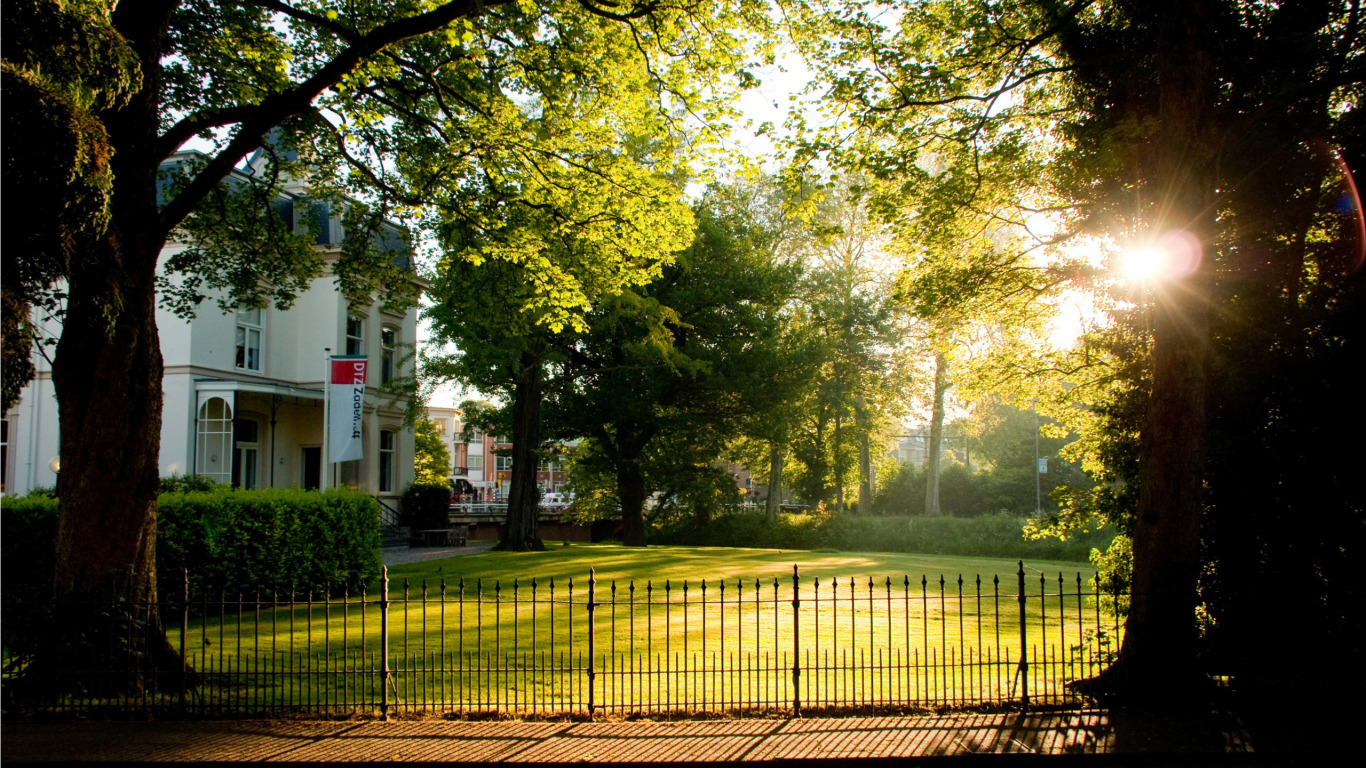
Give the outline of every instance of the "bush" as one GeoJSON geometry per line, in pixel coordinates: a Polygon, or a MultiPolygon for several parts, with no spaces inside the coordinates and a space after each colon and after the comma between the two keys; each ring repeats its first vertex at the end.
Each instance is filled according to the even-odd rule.
{"type": "Polygon", "coordinates": [[[293,489],[234,490],[219,486],[213,490],[163,494],[159,499],[158,573],[163,592],[172,595],[183,579],[182,569],[189,569],[192,594],[213,598],[222,593],[229,596],[312,591],[356,591],[379,573],[379,503],[368,494],[337,488],[322,493],[293,489]]]}
{"type": "Polygon", "coordinates": [[[0,624],[0,637],[5,648],[12,657],[26,657],[31,655],[41,641],[32,629],[43,626],[46,620],[45,613],[52,594],[56,534],[59,514],[57,500],[47,493],[35,493],[24,497],[0,499],[0,581],[3,585],[3,620],[0,624]]]}
{"type": "Polygon", "coordinates": [[[400,520],[401,524],[416,529],[448,528],[451,496],[450,486],[443,484],[427,484],[413,483],[404,493],[401,500],[400,520]]]}
{"type": "Polygon", "coordinates": [[[1003,513],[969,518],[941,517],[878,517],[843,515],[830,516],[781,514],[775,524],[770,525],[763,514],[736,514],[716,518],[708,525],[699,529],[686,520],[655,528],[651,533],[652,543],[818,550],[873,551],[1056,560],[1086,561],[1093,547],[1105,548],[1114,534],[1108,531],[1071,538],[1064,542],[1053,539],[1032,541],[1023,537],[1024,519],[1003,513]]]}
{"type": "Polygon", "coordinates": [[[159,493],[168,493],[198,491],[211,491],[220,487],[228,487],[202,475],[174,475],[167,477],[161,477],[160,482],[159,493]]]}

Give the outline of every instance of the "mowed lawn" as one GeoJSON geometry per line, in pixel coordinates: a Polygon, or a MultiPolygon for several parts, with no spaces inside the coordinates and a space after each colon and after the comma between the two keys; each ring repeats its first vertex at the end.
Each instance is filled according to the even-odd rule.
{"type": "Polygon", "coordinates": [[[432,679],[432,692],[403,690],[405,700],[535,702],[572,700],[591,663],[608,693],[632,687],[630,699],[678,699],[678,691],[659,692],[650,686],[689,685],[688,700],[708,700],[733,694],[732,670],[764,670],[776,691],[795,655],[835,699],[861,680],[859,669],[878,669],[895,679],[959,666],[959,677],[948,680],[955,696],[993,676],[1009,678],[1023,637],[1035,656],[1050,647],[1055,657],[1088,642],[1088,631],[1113,628],[1115,619],[1090,595],[1095,569],[1082,562],[1025,562],[1025,602],[1018,601],[1019,562],[1005,559],[909,554],[663,546],[640,549],[611,544],[581,544],[528,553],[487,552],[389,568],[389,603],[382,607],[378,582],[365,595],[283,606],[268,603],[190,622],[185,646],[201,670],[224,666],[221,655],[232,654],[246,668],[284,664],[321,665],[330,672],[372,666],[385,648],[395,667],[432,679]],[[794,602],[793,565],[801,578],[794,602]]]}
{"type": "MultiPolygon", "coordinates": [[[[390,567],[391,589],[400,588],[406,578],[411,588],[426,581],[429,590],[443,581],[450,587],[464,577],[467,587],[477,579],[488,585],[529,584],[533,576],[541,585],[553,578],[562,585],[572,578],[578,586],[586,587],[591,568],[599,585],[617,581],[618,589],[634,579],[639,590],[648,581],[660,587],[667,581],[676,587],[685,581],[696,589],[704,578],[713,587],[721,581],[755,580],[771,584],[774,577],[790,585],[793,566],[798,566],[803,586],[818,578],[825,584],[832,578],[901,582],[907,576],[917,583],[924,577],[936,586],[940,577],[955,584],[959,575],[969,582],[980,576],[986,584],[999,576],[1003,594],[1016,595],[1018,561],[1009,559],[874,552],[832,552],[716,547],[653,546],[646,548],[625,547],[618,544],[576,544],[569,547],[552,546],[545,552],[512,553],[494,552],[390,567]]],[[[1079,572],[1084,580],[1094,577],[1095,569],[1088,563],[1052,561],[1024,562],[1027,584],[1034,589],[1041,574],[1055,582],[1060,573],[1073,582],[1079,572]]]]}
{"type": "MultiPolygon", "coordinates": [[[[387,617],[390,649],[397,654],[464,653],[503,654],[585,652],[589,626],[588,595],[592,578],[595,652],[636,653],[790,649],[794,625],[804,648],[944,646],[978,642],[1014,646],[1019,642],[1018,560],[931,555],[666,546],[633,548],[612,544],[580,544],[541,552],[491,552],[390,567],[387,617]],[[793,565],[799,574],[799,625],[793,622],[793,565]]],[[[192,622],[186,644],[193,652],[202,637],[221,648],[253,653],[261,645],[328,653],[374,647],[381,627],[378,580],[365,595],[308,604],[248,606],[246,613],[192,622]]],[[[1032,642],[1080,642],[1078,627],[1097,624],[1097,604],[1089,595],[1096,569],[1082,562],[1025,562],[1026,631],[1032,642]]]]}

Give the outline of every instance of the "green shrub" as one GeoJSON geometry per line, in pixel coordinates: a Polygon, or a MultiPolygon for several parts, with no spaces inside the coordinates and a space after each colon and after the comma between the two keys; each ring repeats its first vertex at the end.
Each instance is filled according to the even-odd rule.
{"type": "Polygon", "coordinates": [[[329,591],[356,590],[380,572],[377,500],[367,494],[338,488],[321,493],[296,489],[235,490],[219,487],[209,491],[162,494],[159,500],[158,571],[163,594],[183,583],[183,568],[189,571],[192,594],[215,597],[220,594],[245,596],[329,591]]]}
{"type": "Polygon", "coordinates": [[[655,543],[818,550],[868,551],[1085,561],[1094,547],[1106,547],[1113,535],[1110,531],[1071,538],[1065,542],[1054,539],[1031,541],[1023,537],[1024,520],[1005,513],[966,518],[954,517],[879,517],[844,515],[827,516],[781,514],[772,526],[762,514],[736,514],[716,518],[708,525],[699,529],[686,520],[653,529],[650,538],[655,543]]]}
{"type": "Polygon", "coordinates": [[[198,491],[210,491],[220,487],[227,487],[203,475],[174,475],[167,477],[161,477],[160,482],[159,493],[168,493],[198,491]]]}
{"type": "Polygon", "coordinates": [[[444,483],[440,484],[427,484],[413,483],[404,493],[401,500],[400,523],[415,529],[425,529],[444,528],[448,526],[451,495],[450,487],[444,483]]]}
{"type": "Polygon", "coordinates": [[[31,655],[41,640],[32,630],[43,625],[53,583],[55,543],[59,512],[57,499],[45,494],[31,494],[24,497],[0,499],[0,581],[3,585],[3,620],[0,624],[0,637],[6,650],[13,656],[25,657],[31,655]]]}

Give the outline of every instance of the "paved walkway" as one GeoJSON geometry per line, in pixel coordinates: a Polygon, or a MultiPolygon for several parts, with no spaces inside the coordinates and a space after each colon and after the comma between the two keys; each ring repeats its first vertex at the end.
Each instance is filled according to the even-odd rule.
{"type": "Polygon", "coordinates": [[[431,560],[484,553],[492,550],[498,542],[494,540],[469,541],[464,547],[386,547],[381,550],[381,560],[384,565],[390,567],[431,560]]]}
{"type": "Polygon", "coordinates": [[[367,721],[33,722],[7,721],[0,728],[0,757],[5,762],[131,761],[220,762],[288,761],[293,762],[708,762],[933,758],[982,754],[1069,757],[1143,765],[1189,764],[1250,765],[1253,753],[1243,730],[1229,717],[1134,716],[1100,709],[1067,712],[665,722],[367,721]]]}

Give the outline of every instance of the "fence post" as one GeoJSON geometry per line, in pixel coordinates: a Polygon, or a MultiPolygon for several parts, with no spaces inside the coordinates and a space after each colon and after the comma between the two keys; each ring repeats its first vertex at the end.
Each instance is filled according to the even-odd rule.
{"type": "Polygon", "coordinates": [[[1019,606],[1019,621],[1020,655],[1017,671],[1021,684],[1021,705],[1029,705],[1027,638],[1026,617],[1026,602],[1025,573],[1022,559],[1018,562],[1017,583],[1017,598],[1019,606]]]}
{"type": "Polygon", "coordinates": [[[588,688],[588,713],[591,721],[595,708],[595,669],[594,665],[595,647],[595,623],[594,619],[596,606],[595,599],[595,569],[590,567],[587,608],[588,612],[588,664],[587,668],[588,688]]]}
{"type": "Polygon", "coordinates": [[[186,706],[186,698],[187,678],[189,671],[189,662],[187,658],[186,642],[189,613],[188,605],[189,595],[189,582],[188,569],[183,567],[183,586],[180,627],[179,632],[179,648],[182,666],[179,683],[179,707],[183,714],[186,706]]]}
{"type": "Polygon", "coordinates": [[[387,566],[382,566],[381,617],[381,716],[383,721],[389,721],[388,711],[389,707],[388,695],[390,678],[389,659],[388,593],[389,589],[389,580],[387,566]]]}
{"type": "Polygon", "coordinates": [[[801,707],[799,683],[800,675],[799,610],[799,583],[798,564],[793,565],[793,595],[792,599],[793,611],[793,669],[792,667],[794,717],[801,717],[801,707]]]}

